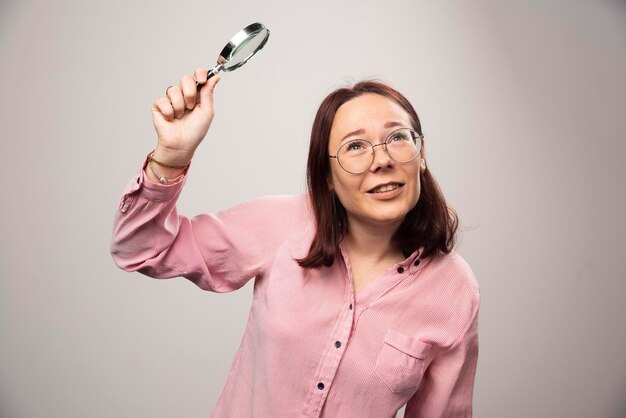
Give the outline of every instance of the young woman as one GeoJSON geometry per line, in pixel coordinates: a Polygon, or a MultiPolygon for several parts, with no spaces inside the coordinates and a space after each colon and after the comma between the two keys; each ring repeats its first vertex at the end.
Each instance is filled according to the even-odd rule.
{"type": "Polygon", "coordinates": [[[254,295],[247,327],[213,417],[392,417],[407,403],[405,417],[471,417],[473,386],[478,356],[478,326],[479,290],[471,268],[453,249],[458,221],[455,212],[448,207],[425,161],[424,141],[418,116],[406,97],[381,82],[366,81],[332,92],[321,104],[312,127],[307,173],[308,193],[297,197],[273,196],[260,198],[213,215],[204,214],[190,218],[177,214],[176,203],[188,174],[190,161],[206,134],[213,118],[213,93],[220,76],[206,80],[206,69],[198,69],[193,76],[186,76],[154,103],[152,111],[158,142],[125,189],[115,216],[111,253],[118,267],[157,278],[185,277],[207,291],[222,292],[237,290],[254,277],[254,295]],[[196,81],[204,86],[197,92],[196,81]]]}

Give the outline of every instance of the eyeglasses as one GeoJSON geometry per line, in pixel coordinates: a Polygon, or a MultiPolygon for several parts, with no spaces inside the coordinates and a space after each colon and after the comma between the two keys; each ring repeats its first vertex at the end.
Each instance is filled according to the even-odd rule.
{"type": "Polygon", "coordinates": [[[384,142],[374,145],[369,141],[362,139],[357,139],[351,140],[341,145],[336,154],[337,155],[329,155],[330,158],[336,158],[340,166],[349,173],[354,174],[359,174],[368,170],[374,162],[374,147],[383,146],[390,158],[399,163],[406,163],[415,160],[419,154],[421,147],[421,139],[424,137],[412,129],[406,128],[402,128],[392,132],[384,142]]]}

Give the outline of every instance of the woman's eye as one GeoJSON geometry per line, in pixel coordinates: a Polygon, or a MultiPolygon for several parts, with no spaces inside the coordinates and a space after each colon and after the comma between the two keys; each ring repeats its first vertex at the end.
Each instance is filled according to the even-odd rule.
{"type": "Polygon", "coordinates": [[[392,136],[391,141],[392,142],[409,141],[410,137],[411,136],[407,133],[397,133],[392,136]]]}
{"type": "Polygon", "coordinates": [[[365,146],[362,142],[358,141],[354,141],[347,144],[346,149],[348,151],[362,151],[365,147],[365,146]]]}

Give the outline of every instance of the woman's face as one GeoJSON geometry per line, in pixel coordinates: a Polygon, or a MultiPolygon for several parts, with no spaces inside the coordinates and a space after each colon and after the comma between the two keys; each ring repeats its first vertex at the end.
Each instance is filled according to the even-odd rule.
{"type": "MultiPolygon", "coordinates": [[[[390,158],[383,146],[375,147],[375,156],[371,167],[363,173],[353,174],[346,172],[335,159],[331,159],[330,187],[334,190],[347,212],[349,226],[356,222],[371,227],[389,226],[395,230],[407,214],[417,203],[420,193],[419,170],[425,170],[422,161],[423,149],[417,159],[407,163],[399,163],[390,158]]],[[[331,129],[328,150],[330,155],[336,155],[339,148],[343,143],[356,138],[365,139],[375,145],[384,142],[391,132],[401,127],[413,128],[409,116],[402,107],[392,100],[377,94],[364,94],[349,101],[340,106],[335,115],[331,129]]]]}

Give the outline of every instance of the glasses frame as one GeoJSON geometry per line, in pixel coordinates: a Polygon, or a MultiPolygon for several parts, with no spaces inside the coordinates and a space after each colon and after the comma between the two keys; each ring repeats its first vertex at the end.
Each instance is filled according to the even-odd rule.
{"type": "Polygon", "coordinates": [[[351,174],[360,174],[365,172],[370,169],[375,160],[375,148],[381,146],[382,146],[389,157],[398,163],[407,163],[415,160],[420,154],[422,146],[421,141],[425,137],[413,129],[409,128],[398,128],[390,133],[385,139],[385,141],[377,144],[374,144],[366,139],[356,138],[346,142],[339,146],[339,147],[334,155],[328,155],[328,157],[336,159],[341,168],[345,171],[351,174]],[[353,172],[346,169],[341,163],[338,157],[339,150],[343,147],[355,141],[363,141],[371,145],[371,156],[372,156],[370,164],[363,170],[358,172],[353,172]],[[418,151],[415,157],[407,161],[398,161],[390,154],[387,148],[387,145],[391,137],[396,133],[403,130],[407,130],[414,134],[415,138],[420,140],[418,151]]]}

